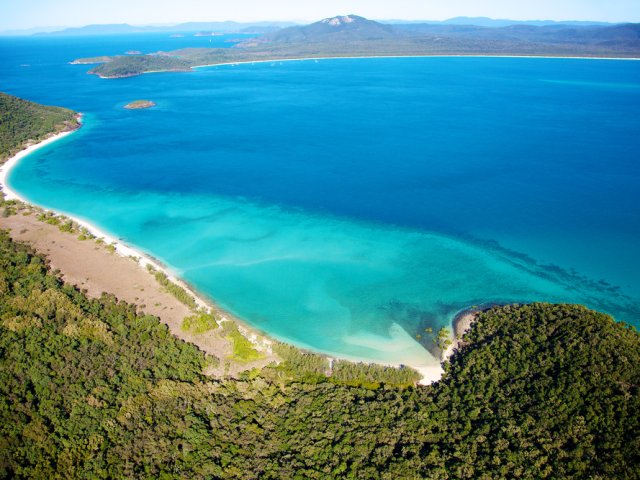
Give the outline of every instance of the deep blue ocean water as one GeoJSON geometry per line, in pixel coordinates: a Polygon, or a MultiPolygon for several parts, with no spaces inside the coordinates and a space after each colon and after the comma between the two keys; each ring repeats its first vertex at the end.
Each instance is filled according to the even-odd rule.
{"type": "Polygon", "coordinates": [[[149,253],[229,311],[270,335],[310,348],[347,357],[411,364],[435,361],[413,338],[427,327],[445,326],[461,308],[488,303],[539,301],[576,302],[608,312],[619,320],[640,324],[640,62],[578,59],[442,58],[347,59],[262,63],[204,68],[191,73],[165,73],[108,81],[85,73],[88,67],[66,64],[75,57],[120,53],[133,49],[148,52],[191,46],[229,46],[228,37],[172,37],[147,34],[109,37],[0,39],[0,90],[42,103],[64,106],[85,113],[85,126],[77,133],[24,159],[9,177],[11,186],[36,203],[81,217],[149,253]],[[139,98],[155,100],[157,108],[127,112],[122,105],[139,98]]]}

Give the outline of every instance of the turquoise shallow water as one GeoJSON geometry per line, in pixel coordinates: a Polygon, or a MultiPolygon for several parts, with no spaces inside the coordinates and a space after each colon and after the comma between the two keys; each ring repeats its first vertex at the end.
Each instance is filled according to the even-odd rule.
{"type": "MultiPolygon", "coordinates": [[[[619,319],[638,325],[640,209],[640,119],[640,63],[588,60],[457,58],[332,60],[242,65],[201,69],[191,74],[157,74],[110,82],[85,75],[82,67],[66,65],[80,47],[73,44],[56,49],[39,67],[32,59],[42,44],[27,44],[3,51],[1,57],[8,73],[0,82],[1,89],[39,101],[63,105],[86,113],[87,125],[78,133],[25,159],[10,175],[11,186],[34,202],[82,217],[156,257],[220,305],[273,336],[321,351],[348,357],[407,364],[436,361],[413,338],[430,327],[446,326],[458,310],[475,304],[534,301],[577,302],[609,312],[619,319]],[[133,112],[122,110],[122,105],[135,98],[152,98],[158,105],[155,109],[133,112]],[[38,76],[47,71],[53,88],[44,88],[38,76]]],[[[127,37],[127,49],[136,48],[136,38],[127,37]]],[[[85,55],[102,53],[88,43],[85,55]]]]}

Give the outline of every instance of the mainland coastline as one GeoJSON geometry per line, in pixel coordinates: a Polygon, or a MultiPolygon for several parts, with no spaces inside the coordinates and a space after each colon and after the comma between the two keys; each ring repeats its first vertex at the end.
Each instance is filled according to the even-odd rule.
{"type": "Polygon", "coordinates": [[[531,29],[452,27],[443,30],[429,25],[392,25],[367,19],[356,15],[329,17],[308,25],[293,26],[235,43],[232,48],[210,47],[190,47],[141,55],[120,55],[79,58],[70,63],[97,64],[88,73],[104,78],[125,78],[147,73],[178,71],[191,71],[195,68],[216,65],[293,60],[350,58],[487,57],[633,59],[640,57],[640,48],[637,43],[637,25],[619,25],[577,31],[573,28],[548,29],[542,26],[531,29]]]}
{"type": "Polygon", "coordinates": [[[418,22],[409,26],[381,20],[374,20],[353,14],[326,18],[307,25],[293,26],[241,42],[237,47],[248,52],[264,54],[275,50],[289,55],[307,52],[316,57],[323,54],[352,55],[391,55],[395,54],[408,55],[466,55],[470,54],[509,55],[532,55],[601,57],[631,57],[640,55],[636,42],[638,25],[626,23],[583,28],[574,25],[549,28],[543,26],[523,27],[508,25],[477,26],[473,20],[468,18],[465,25],[451,25],[444,27],[432,24],[418,22]]]}

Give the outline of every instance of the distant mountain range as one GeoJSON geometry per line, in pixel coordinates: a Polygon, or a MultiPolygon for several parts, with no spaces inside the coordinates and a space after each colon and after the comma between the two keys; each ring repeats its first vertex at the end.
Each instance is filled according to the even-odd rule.
{"type": "Polygon", "coordinates": [[[540,54],[549,53],[550,47],[554,54],[569,53],[574,50],[580,54],[585,54],[586,46],[593,56],[600,51],[640,51],[640,24],[573,24],[555,23],[539,26],[521,23],[512,25],[491,27],[442,22],[432,23],[382,24],[353,14],[325,19],[309,25],[288,27],[248,41],[248,44],[278,45],[283,44],[341,44],[347,42],[382,42],[386,45],[397,45],[404,41],[403,48],[408,43],[421,46],[426,50],[435,46],[443,51],[464,53],[473,50],[495,53],[505,52],[518,53],[534,52],[540,54]]]}
{"type": "Polygon", "coordinates": [[[529,20],[523,21],[519,20],[499,19],[494,19],[487,17],[471,17],[462,16],[440,21],[436,21],[420,20],[416,21],[396,20],[391,20],[381,21],[381,23],[392,24],[414,24],[418,23],[431,24],[454,25],[468,25],[488,27],[501,27],[515,25],[548,26],[555,25],[590,26],[598,25],[601,26],[613,24],[606,22],[580,21],[564,21],[542,20],[529,20]]]}
{"type": "MultiPolygon", "coordinates": [[[[288,27],[300,25],[294,22],[258,22],[246,23],[230,21],[222,22],[191,22],[172,25],[133,26],[128,24],[117,24],[89,25],[81,27],[66,28],[62,27],[44,27],[21,30],[1,31],[0,35],[65,35],[69,36],[84,35],[100,35],[163,32],[191,32],[206,31],[224,33],[266,33],[288,27]]],[[[442,21],[422,20],[381,20],[373,23],[392,26],[421,24],[428,25],[448,25],[490,27],[496,28],[517,25],[544,26],[604,26],[613,24],[603,22],[536,20],[525,21],[504,19],[494,19],[486,17],[456,17],[442,21]]],[[[355,14],[336,18],[357,17],[355,14]]]]}
{"type": "Polygon", "coordinates": [[[42,33],[48,33],[52,32],[59,31],[66,27],[60,26],[42,26],[40,27],[36,27],[25,29],[20,29],[8,30],[0,31],[0,36],[27,36],[42,33]]]}
{"type": "Polygon", "coordinates": [[[94,25],[72,28],[68,28],[51,32],[36,33],[36,35],[77,36],[104,35],[122,34],[143,33],[156,33],[166,32],[171,33],[184,32],[208,32],[231,33],[253,33],[260,34],[274,31],[283,28],[296,25],[294,22],[262,22],[244,23],[229,21],[223,22],[195,22],[183,23],[171,26],[134,26],[127,24],[114,24],[94,25]]]}

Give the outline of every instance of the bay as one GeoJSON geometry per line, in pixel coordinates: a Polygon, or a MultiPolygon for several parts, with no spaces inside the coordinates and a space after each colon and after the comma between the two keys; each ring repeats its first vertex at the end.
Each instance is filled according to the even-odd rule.
{"type": "Polygon", "coordinates": [[[457,312],[470,306],[494,303],[541,301],[581,303],[610,313],[617,319],[638,325],[640,288],[640,182],[640,63],[635,61],[522,58],[446,58],[335,59],[231,65],[198,69],[191,73],[163,73],[109,81],[85,74],[87,67],[66,64],[74,58],[136,49],[145,51],[168,50],[173,40],[192,41],[153,35],[102,37],[92,40],[0,39],[1,90],[43,103],[65,106],[85,113],[85,126],[77,133],[24,159],[8,178],[12,187],[35,203],[80,217],[154,256],[228,311],[276,338],[341,357],[409,364],[438,362],[425,348],[430,345],[425,329],[446,326],[457,312]],[[139,98],[153,100],[158,106],[144,111],[126,111],[122,105],[139,98]]]}

